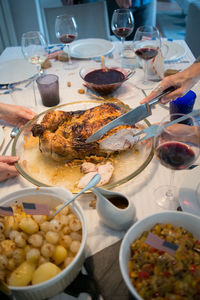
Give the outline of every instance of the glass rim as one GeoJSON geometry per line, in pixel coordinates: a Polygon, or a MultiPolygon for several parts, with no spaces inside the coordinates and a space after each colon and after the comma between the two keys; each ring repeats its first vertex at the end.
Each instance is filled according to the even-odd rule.
{"type": "MultiPolygon", "coordinates": [[[[170,125],[166,127],[162,127],[167,123],[170,122],[170,119],[170,118],[174,116],[181,117],[186,115],[182,113],[174,113],[172,114],[171,114],[165,117],[161,120],[160,125],[158,131],[159,132],[163,132],[163,131],[171,135],[172,136],[177,137],[181,135],[179,134],[174,132],[174,133],[168,130],[167,128],[176,124],[179,124],[187,126],[191,126],[191,124],[190,125],[188,124],[178,123],[178,122],[174,124],[170,125]],[[166,123],[164,120],[166,119],[169,119],[166,123]]],[[[194,127],[196,122],[197,122],[194,117],[190,116],[188,116],[188,118],[183,121],[185,121],[189,119],[192,120],[193,124],[192,124],[194,127]]],[[[193,131],[189,132],[191,133],[187,132],[189,133],[184,133],[184,136],[191,136],[197,134],[193,131]]]]}

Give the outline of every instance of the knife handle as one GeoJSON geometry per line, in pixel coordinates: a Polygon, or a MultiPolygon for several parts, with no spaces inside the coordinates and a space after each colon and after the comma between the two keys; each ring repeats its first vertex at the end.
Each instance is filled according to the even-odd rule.
{"type": "Polygon", "coordinates": [[[149,100],[148,104],[150,107],[155,104],[158,103],[161,98],[165,95],[172,92],[178,88],[174,86],[171,86],[169,87],[163,91],[157,96],[150,101],[149,100]]]}

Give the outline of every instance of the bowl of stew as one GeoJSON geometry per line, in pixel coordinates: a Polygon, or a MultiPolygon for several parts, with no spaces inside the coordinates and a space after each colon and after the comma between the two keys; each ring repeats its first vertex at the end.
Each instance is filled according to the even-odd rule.
{"type": "Polygon", "coordinates": [[[106,95],[111,94],[115,91],[126,81],[133,76],[134,72],[134,71],[117,67],[113,66],[109,66],[104,68],[106,69],[92,66],[94,67],[90,67],[86,68],[86,67],[81,68],[79,73],[81,78],[83,79],[85,86],[101,95],[106,95]]]}
{"type": "Polygon", "coordinates": [[[171,212],[163,212],[151,215],[134,224],[127,232],[123,239],[120,249],[119,260],[121,273],[126,285],[133,296],[138,300],[157,299],[161,300],[168,299],[200,299],[200,290],[199,286],[200,280],[200,231],[199,233],[200,219],[198,216],[183,212],[169,211],[171,212]]]}

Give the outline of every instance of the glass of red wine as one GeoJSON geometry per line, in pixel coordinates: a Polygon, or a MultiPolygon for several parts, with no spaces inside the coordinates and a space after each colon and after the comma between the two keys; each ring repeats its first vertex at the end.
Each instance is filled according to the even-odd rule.
{"type": "Polygon", "coordinates": [[[140,82],[138,82],[138,87],[143,86],[140,88],[145,89],[152,88],[148,79],[148,66],[149,62],[153,60],[157,56],[160,51],[161,45],[161,40],[159,30],[154,26],[142,26],[137,29],[137,30],[133,40],[133,48],[136,55],[140,60],[143,67],[144,73],[144,79],[140,82]]]}
{"type": "Polygon", "coordinates": [[[131,10],[123,8],[124,9],[118,9],[114,10],[112,17],[111,23],[111,27],[114,34],[121,39],[121,45],[122,43],[121,52],[121,57],[123,57],[124,42],[126,37],[127,37],[133,32],[134,26],[134,18],[132,13],[131,10]]]}
{"type": "Polygon", "coordinates": [[[155,153],[156,157],[162,165],[172,170],[171,175],[170,184],[165,186],[160,186],[154,191],[155,199],[158,205],[166,209],[172,210],[177,208],[179,205],[178,200],[176,196],[176,188],[173,184],[175,170],[181,170],[189,168],[195,161],[198,157],[200,152],[199,130],[198,123],[194,118],[189,117],[187,122],[174,124],[166,127],[166,123],[170,122],[170,120],[179,118],[184,114],[172,114],[174,115],[169,115],[162,120],[157,132],[154,138],[154,145],[155,153]]]}
{"type": "Polygon", "coordinates": [[[70,43],[72,43],[76,38],[78,34],[78,31],[76,22],[74,16],[73,16],[65,14],[64,15],[60,15],[56,17],[55,26],[55,30],[56,36],[61,43],[66,44],[67,48],[68,56],[68,61],[66,65],[65,66],[66,69],[72,69],[76,67],[77,67],[77,63],[71,60],[70,51],[70,43]]]}

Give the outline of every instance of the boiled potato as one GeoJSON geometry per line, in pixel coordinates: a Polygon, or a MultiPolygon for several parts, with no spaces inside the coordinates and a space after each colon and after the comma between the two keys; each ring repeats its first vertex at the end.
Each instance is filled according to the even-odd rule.
{"type": "Polygon", "coordinates": [[[61,269],[54,264],[50,262],[48,262],[41,265],[34,271],[32,280],[32,284],[38,284],[50,279],[51,278],[55,276],[60,272],[61,272],[61,269]]]}
{"type": "Polygon", "coordinates": [[[19,228],[24,231],[24,232],[29,234],[33,234],[37,232],[38,232],[39,228],[38,224],[30,217],[26,217],[21,220],[19,224],[19,228]]]}
{"type": "Polygon", "coordinates": [[[57,246],[56,246],[54,251],[53,258],[56,264],[57,265],[58,265],[64,261],[67,256],[67,251],[63,246],[59,245],[57,246]]]}
{"type": "Polygon", "coordinates": [[[30,263],[26,261],[20,265],[13,271],[8,279],[8,284],[11,286],[26,286],[31,282],[35,268],[36,267],[35,264],[30,263]]]}

